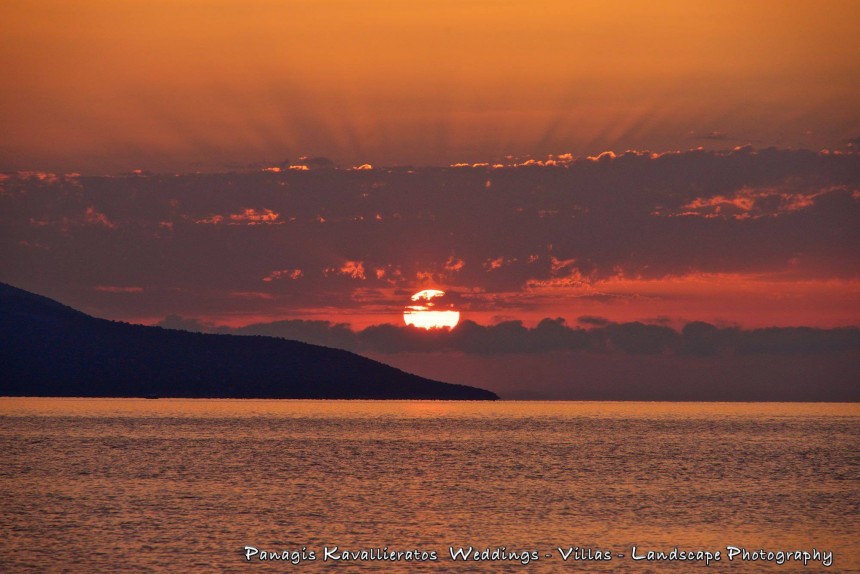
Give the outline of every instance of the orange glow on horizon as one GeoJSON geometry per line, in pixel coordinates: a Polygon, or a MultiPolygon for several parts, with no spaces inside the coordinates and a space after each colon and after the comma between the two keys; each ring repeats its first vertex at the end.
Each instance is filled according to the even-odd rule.
{"type": "MultiPolygon", "coordinates": [[[[598,316],[616,322],[665,320],[671,326],[680,328],[685,322],[699,320],[722,325],[737,325],[743,328],[806,326],[821,328],[860,326],[860,280],[782,281],[751,274],[692,274],[664,279],[615,278],[576,288],[555,286],[521,292],[493,293],[472,293],[464,298],[469,320],[487,326],[506,320],[520,320],[531,328],[544,318],[562,317],[572,326],[583,316],[598,316]],[[503,307],[491,302],[505,302],[503,307]]],[[[409,324],[404,314],[398,313],[398,295],[392,290],[388,294],[391,304],[366,305],[356,308],[306,308],[299,311],[278,307],[277,300],[261,301],[261,308],[223,314],[191,314],[179,309],[174,314],[195,318],[205,323],[236,328],[251,324],[294,319],[326,321],[349,324],[356,331],[370,326],[397,322],[400,316],[409,324]]],[[[123,315],[111,315],[114,319],[156,325],[165,315],[123,315]]],[[[107,314],[97,309],[85,308],[86,312],[101,316],[107,314]]],[[[453,313],[445,320],[453,323],[453,313]]],[[[457,325],[462,317],[456,311],[457,325]]]]}

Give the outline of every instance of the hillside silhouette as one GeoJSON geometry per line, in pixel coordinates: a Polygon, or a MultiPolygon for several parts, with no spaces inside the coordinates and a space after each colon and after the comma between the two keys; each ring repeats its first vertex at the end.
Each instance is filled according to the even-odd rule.
{"type": "Polygon", "coordinates": [[[449,384],[416,376],[346,351],[269,337],[202,334],[110,321],[92,317],[50,299],[0,283],[0,362],[3,373],[0,379],[0,395],[9,396],[242,398],[492,400],[498,398],[493,392],[468,386],[449,384]]]}

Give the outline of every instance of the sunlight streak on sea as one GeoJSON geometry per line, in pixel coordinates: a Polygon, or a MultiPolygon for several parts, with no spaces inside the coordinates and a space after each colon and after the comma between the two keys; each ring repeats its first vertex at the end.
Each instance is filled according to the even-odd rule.
{"type": "Polygon", "coordinates": [[[351,401],[60,399],[1,398],[0,407],[0,569],[4,572],[317,572],[321,571],[438,572],[685,572],[705,568],[700,562],[633,560],[630,551],[720,550],[724,557],[707,570],[741,572],[860,572],[860,404],[351,401]],[[825,550],[833,553],[833,565],[727,561],[727,545],[754,550],[825,550]],[[451,548],[497,551],[497,561],[451,561],[451,548]],[[325,559],[324,547],[339,551],[377,550],[377,559],[325,559]],[[295,557],[304,549],[300,562],[246,559],[246,547],[295,557]],[[394,551],[436,552],[437,561],[383,560],[394,551]],[[567,548],[611,553],[610,560],[562,559],[567,548]]]}

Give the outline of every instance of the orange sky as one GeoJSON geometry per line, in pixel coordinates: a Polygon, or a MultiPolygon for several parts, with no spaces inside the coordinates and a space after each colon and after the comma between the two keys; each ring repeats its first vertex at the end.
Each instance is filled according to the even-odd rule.
{"type": "Polygon", "coordinates": [[[53,296],[98,315],[154,322],[172,312],[231,325],[293,317],[347,321],[358,327],[396,321],[409,293],[433,286],[463,294],[463,318],[487,323],[516,318],[532,325],[544,317],[596,315],[619,321],[665,318],[677,324],[694,319],[751,326],[800,324],[830,326],[860,323],[856,249],[857,164],[860,129],[860,2],[853,0],[760,2],[481,0],[465,2],[226,0],[6,0],[1,3],[0,171],[31,170],[91,174],[142,172],[131,178],[0,177],[0,201],[7,230],[0,279],[53,296]],[[304,158],[328,157],[342,168],[371,163],[377,169],[293,172],[283,162],[327,167],[304,158]],[[395,164],[447,166],[458,162],[501,162],[506,168],[385,170],[395,164]],[[160,179],[159,172],[223,174],[160,179]],[[552,155],[539,170],[525,160],[552,155]],[[54,195],[35,192],[55,185],[54,195]]]}
{"type": "Polygon", "coordinates": [[[796,2],[697,2],[441,1],[429,3],[339,0],[325,2],[160,0],[100,1],[5,0],[0,7],[4,28],[0,57],[5,87],[0,97],[0,169],[43,169],[102,173],[140,168],[159,170],[219,170],[229,165],[313,155],[327,156],[342,164],[430,164],[490,160],[509,154],[593,153],[608,149],[686,149],[700,145],[723,148],[745,143],[808,148],[839,147],[860,132],[857,21],[860,9],[855,1],[796,2]]]}

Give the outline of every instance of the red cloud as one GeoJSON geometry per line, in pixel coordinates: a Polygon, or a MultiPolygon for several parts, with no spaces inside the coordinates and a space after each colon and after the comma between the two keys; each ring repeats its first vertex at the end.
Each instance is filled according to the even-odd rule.
{"type": "MultiPolygon", "coordinates": [[[[700,197],[681,206],[680,210],[666,215],[673,216],[695,216],[711,218],[755,219],[765,217],[776,217],[811,207],[819,196],[835,191],[844,191],[844,188],[831,188],[813,191],[788,191],[772,187],[766,188],[757,188],[743,187],[732,195],[716,195],[709,197],[700,197]]],[[[665,215],[657,211],[654,215],[665,215]]]]}
{"type": "Polygon", "coordinates": [[[274,280],[287,279],[296,280],[304,276],[302,269],[296,268],[294,269],[286,269],[273,271],[262,280],[265,282],[270,282],[274,280]]]}
{"type": "Polygon", "coordinates": [[[279,221],[280,214],[270,209],[266,209],[258,210],[250,208],[246,208],[242,212],[226,215],[213,215],[207,218],[196,219],[194,222],[200,224],[209,224],[216,225],[220,224],[235,225],[269,225],[273,224],[278,225],[285,223],[283,220],[279,221]]]}

